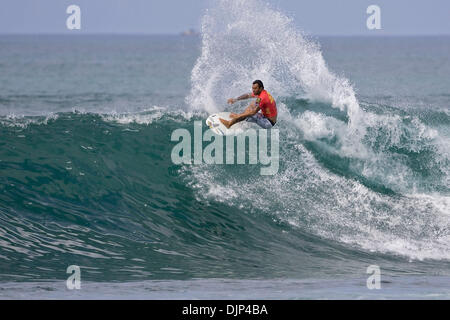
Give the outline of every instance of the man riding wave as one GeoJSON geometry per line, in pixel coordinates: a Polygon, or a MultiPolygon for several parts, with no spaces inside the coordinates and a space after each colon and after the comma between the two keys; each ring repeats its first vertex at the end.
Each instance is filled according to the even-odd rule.
{"type": "Polygon", "coordinates": [[[245,110],[242,114],[230,113],[231,120],[226,120],[219,118],[220,121],[228,128],[229,128],[236,123],[244,120],[256,123],[261,127],[265,129],[273,128],[277,120],[277,109],[275,100],[264,88],[264,86],[261,80],[254,80],[252,87],[252,93],[242,95],[235,99],[232,98],[228,99],[228,103],[232,104],[240,100],[249,99],[253,97],[257,97],[256,101],[251,103],[245,110]],[[260,109],[262,113],[259,113],[260,109]]]}

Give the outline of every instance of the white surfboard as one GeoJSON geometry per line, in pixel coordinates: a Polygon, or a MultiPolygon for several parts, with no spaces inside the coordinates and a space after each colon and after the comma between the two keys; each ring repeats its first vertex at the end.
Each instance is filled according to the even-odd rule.
{"type": "Polygon", "coordinates": [[[230,120],[230,112],[220,112],[222,113],[211,114],[206,120],[206,124],[215,134],[220,135],[235,135],[241,133],[248,127],[248,123],[244,120],[235,124],[228,129],[220,122],[219,117],[226,120],[230,120]]]}

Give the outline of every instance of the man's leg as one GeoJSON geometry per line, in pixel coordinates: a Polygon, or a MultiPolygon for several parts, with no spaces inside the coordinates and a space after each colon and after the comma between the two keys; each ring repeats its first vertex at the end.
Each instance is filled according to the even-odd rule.
{"type": "Polygon", "coordinates": [[[230,120],[228,121],[221,118],[219,118],[220,121],[228,128],[229,128],[236,123],[244,120],[248,117],[252,115],[252,113],[253,112],[249,111],[238,115],[230,120]]]}
{"type": "Polygon", "coordinates": [[[249,111],[255,107],[255,103],[253,102],[251,102],[249,106],[245,109],[243,113],[239,114],[235,113],[230,113],[230,118],[235,118],[239,116],[249,112],[249,111]]]}

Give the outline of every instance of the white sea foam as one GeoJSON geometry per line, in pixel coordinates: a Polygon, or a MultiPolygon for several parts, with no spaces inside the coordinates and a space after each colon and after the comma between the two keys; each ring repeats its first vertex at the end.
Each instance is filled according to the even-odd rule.
{"type": "Polygon", "coordinates": [[[156,106],[137,112],[131,112],[121,113],[113,112],[106,114],[101,114],[102,120],[112,122],[123,124],[128,124],[132,123],[149,125],[160,120],[165,116],[170,118],[171,120],[180,122],[181,121],[185,122],[190,120],[196,116],[203,116],[205,115],[198,111],[171,110],[162,107],[156,106]]]}
{"type": "Polygon", "coordinates": [[[186,178],[200,199],[218,201],[249,210],[257,209],[281,220],[327,238],[357,246],[366,250],[399,254],[414,259],[450,259],[449,219],[450,205],[447,194],[428,192],[429,181],[422,186],[423,177],[410,167],[414,154],[431,155],[422,163],[429,171],[440,175],[442,181],[433,177],[436,188],[448,188],[449,140],[416,118],[392,113],[378,114],[370,111],[370,106],[364,111],[360,108],[355,93],[349,81],[334,74],[328,69],[318,45],[307,39],[296,29],[290,19],[258,0],[218,0],[217,6],[208,11],[203,19],[202,30],[203,38],[201,55],[192,71],[192,91],[186,100],[193,110],[202,110],[210,113],[222,110],[228,97],[234,97],[249,90],[253,79],[262,79],[267,90],[277,98],[284,96],[305,97],[311,101],[327,102],[332,107],[346,113],[347,121],[341,120],[312,110],[293,116],[285,104],[278,101],[281,159],[279,174],[273,177],[265,177],[248,173],[242,176],[226,166],[199,166],[185,167],[186,178]],[[355,178],[338,174],[327,168],[304,146],[305,141],[312,142],[324,152],[349,161],[348,169],[355,178]],[[358,180],[358,176],[373,183],[393,190],[395,195],[375,191],[358,180]],[[270,16],[271,23],[264,23],[270,16]]]}
{"type": "Polygon", "coordinates": [[[244,90],[250,92],[251,82],[257,78],[263,80],[267,89],[275,96],[295,96],[302,95],[310,99],[330,102],[332,106],[347,112],[352,123],[358,123],[360,116],[360,109],[354,92],[347,79],[341,78],[329,71],[318,45],[312,41],[307,40],[295,27],[291,19],[258,0],[218,0],[217,6],[207,12],[203,19],[202,28],[202,53],[192,71],[192,91],[186,101],[194,108],[204,110],[210,113],[219,111],[225,102],[226,97],[236,96],[244,90]],[[269,16],[271,23],[266,23],[269,16]]]}
{"type": "Polygon", "coordinates": [[[257,209],[280,220],[305,229],[320,236],[358,246],[369,251],[389,252],[406,256],[415,259],[450,259],[449,234],[450,223],[448,213],[450,209],[450,201],[440,196],[425,195],[392,196],[375,192],[358,182],[326,171],[303,145],[299,144],[284,154],[284,170],[274,177],[264,177],[255,175],[240,179],[225,168],[216,166],[213,171],[209,166],[193,166],[186,170],[193,170],[188,176],[200,200],[212,200],[251,210],[257,209]]]}
{"type": "Polygon", "coordinates": [[[27,117],[23,115],[10,114],[4,117],[0,117],[0,125],[7,127],[19,127],[23,129],[27,127],[32,124],[42,125],[47,125],[51,121],[58,119],[59,115],[54,113],[50,113],[49,115],[43,116],[27,117]]]}

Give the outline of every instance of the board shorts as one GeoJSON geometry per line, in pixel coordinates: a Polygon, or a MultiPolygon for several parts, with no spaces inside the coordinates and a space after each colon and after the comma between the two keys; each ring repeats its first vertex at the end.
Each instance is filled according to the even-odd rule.
{"type": "Polygon", "coordinates": [[[273,123],[261,113],[258,112],[258,113],[252,116],[246,118],[246,121],[258,124],[259,126],[265,129],[269,129],[273,127],[276,124],[274,123],[273,123]]]}

